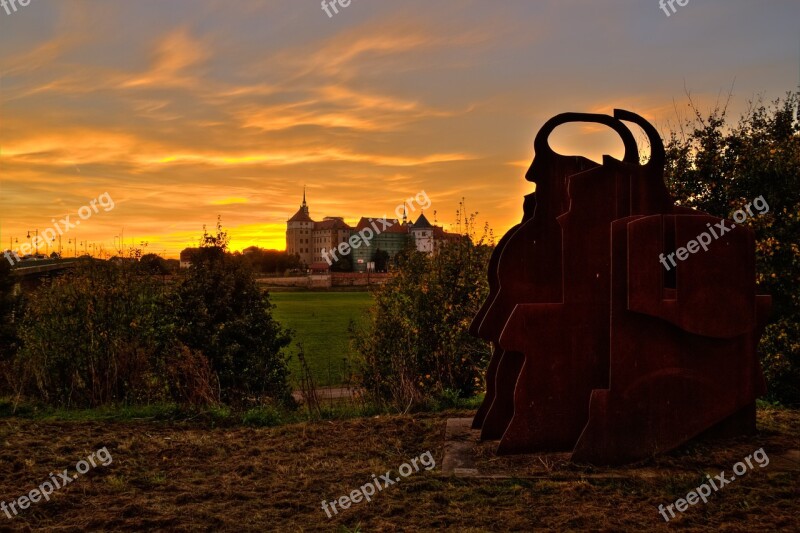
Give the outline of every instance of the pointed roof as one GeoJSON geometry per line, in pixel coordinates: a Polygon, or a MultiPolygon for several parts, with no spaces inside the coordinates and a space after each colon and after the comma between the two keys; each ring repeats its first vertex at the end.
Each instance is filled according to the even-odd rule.
{"type": "Polygon", "coordinates": [[[301,206],[299,210],[287,221],[289,222],[314,222],[309,215],[307,206],[301,206]]]}
{"type": "Polygon", "coordinates": [[[433,227],[423,213],[420,216],[414,224],[413,222],[413,227],[414,229],[431,228],[433,227]]]}
{"type": "Polygon", "coordinates": [[[303,195],[303,201],[299,209],[287,222],[315,222],[311,218],[309,214],[309,210],[306,201],[306,191],[304,186],[303,195]]]}
{"type": "Polygon", "coordinates": [[[361,217],[361,218],[355,228],[355,231],[360,231],[367,227],[373,228],[377,227],[380,233],[407,233],[408,231],[407,227],[402,225],[398,219],[393,219],[387,218],[385,219],[389,227],[384,227],[382,220],[382,218],[376,217],[361,217]]]}

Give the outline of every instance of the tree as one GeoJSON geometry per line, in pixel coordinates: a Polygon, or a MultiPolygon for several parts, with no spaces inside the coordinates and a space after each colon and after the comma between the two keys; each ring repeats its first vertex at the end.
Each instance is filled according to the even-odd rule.
{"type": "Polygon", "coordinates": [[[177,289],[176,300],[176,312],[179,326],[178,335],[182,342],[191,349],[202,352],[208,359],[219,380],[223,400],[237,404],[254,401],[265,395],[287,403],[290,399],[287,359],[282,350],[290,343],[290,335],[272,317],[269,296],[258,287],[252,272],[242,261],[227,254],[228,237],[218,220],[215,234],[209,234],[205,229],[198,253],[177,289]]]}
{"type": "Polygon", "coordinates": [[[153,253],[143,254],[138,263],[142,272],[154,275],[166,275],[170,273],[170,270],[165,259],[153,253]]]}
{"type": "Polygon", "coordinates": [[[725,107],[717,107],[705,117],[690,103],[694,111],[694,118],[671,133],[667,147],[667,182],[680,204],[697,208],[719,217],[730,218],[733,212],[762,196],[770,208],[765,214],[746,218],[745,223],[755,231],[758,290],[772,295],[773,305],[771,320],[760,345],[760,354],[768,384],[769,398],[792,405],[800,405],[800,243],[800,124],[793,118],[800,99],[800,93],[788,93],[786,97],[766,104],[760,98],[753,101],[735,126],[729,126],[725,107]]]}
{"type": "Polygon", "coordinates": [[[376,272],[386,272],[388,268],[389,259],[390,259],[389,253],[385,250],[378,248],[375,253],[374,257],[375,267],[376,272]]]}
{"type": "Polygon", "coordinates": [[[333,263],[330,268],[331,271],[336,272],[352,272],[352,265],[350,260],[351,254],[343,255],[337,258],[333,263]]]}
{"type": "Polygon", "coordinates": [[[300,267],[300,262],[299,255],[290,255],[287,251],[269,250],[260,249],[254,245],[243,250],[241,257],[242,261],[252,270],[266,274],[281,274],[290,269],[300,267]]]}
{"type": "Polygon", "coordinates": [[[361,328],[351,326],[351,335],[361,359],[363,385],[378,402],[386,400],[400,410],[439,395],[456,393],[463,398],[474,394],[481,388],[483,374],[490,355],[490,348],[485,342],[470,335],[468,329],[472,319],[488,293],[486,270],[493,243],[487,242],[487,233],[475,244],[473,235],[474,215],[465,220],[466,234],[456,242],[445,244],[432,256],[410,249],[398,255],[395,276],[375,292],[375,307],[370,310],[368,324],[361,328]]]}

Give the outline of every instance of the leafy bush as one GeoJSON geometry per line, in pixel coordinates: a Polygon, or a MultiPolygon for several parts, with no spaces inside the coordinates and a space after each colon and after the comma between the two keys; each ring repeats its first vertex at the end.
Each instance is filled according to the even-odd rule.
{"type": "Polygon", "coordinates": [[[277,426],[283,423],[283,418],[280,411],[276,408],[272,406],[264,406],[253,408],[245,412],[242,417],[242,423],[247,426],[258,427],[272,427],[277,426]]]}
{"type": "Polygon", "coordinates": [[[178,337],[188,348],[201,352],[208,358],[211,368],[218,379],[223,401],[238,404],[252,402],[265,395],[290,404],[287,357],[282,351],[290,342],[290,336],[271,315],[272,305],[267,294],[259,288],[252,273],[240,259],[226,254],[227,237],[218,223],[216,236],[205,234],[202,244],[184,278],[177,287],[175,303],[178,327],[178,337]]]}
{"type": "Polygon", "coordinates": [[[134,261],[87,261],[72,273],[52,280],[31,294],[20,330],[21,348],[13,361],[11,389],[18,396],[25,395],[54,406],[79,407],[173,401],[183,405],[216,405],[221,399],[232,403],[259,402],[263,396],[290,403],[287,363],[281,349],[289,343],[289,335],[273,320],[268,296],[260,292],[251,273],[240,260],[225,253],[227,239],[219,226],[217,237],[204,236],[204,244],[193,265],[178,284],[171,284],[160,276],[159,262],[151,258],[145,265],[134,261]]]}
{"type": "Polygon", "coordinates": [[[14,281],[11,275],[10,263],[0,256],[0,390],[10,385],[14,375],[12,361],[18,347],[19,341],[17,334],[18,321],[22,311],[22,298],[14,291],[14,281]]]}
{"type": "Polygon", "coordinates": [[[69,406],[93,406],[121,402],[145,402],[159,399],[166,393],[163,381],[164,355],[176,347],[170,333],[169,316],[163,313],[167,295],[164,285],[151,277],[137,274],[130,266],[91,261],[85,264],[76,274],[56,278],[42,287],[28,302],[27,311],[20,328],[21,348],[16,361],[17,391],[33,394],[50,404],[69,406]]]}
{"type": "Polygon", "coordinates": [[[800,93],[791,93],[767,106],[760,100],[753,101],[736,126],[728,126],[725,108],[716,108],[706,118],[695,109],[695,116],[670,137],[668,144],[667,183],[682,205],[694,207],[720,217],[730,218],[732,213],[760,196],[764,197],[770,208],[768,213],[748,218],[745,223],[755,231],[757,281],[761,292],[771,294],[773,301],[771,321],[762,339],[759,350],[768,386],[768,398],[790,405],[800,405],[800,278],[800,246],[797,239],[800,234],[800,124],[793,116],[800,99],[800,93]]]}
{"type": "Polygon", "coordinates": [[[432,257],[410,249],[397,257],[396,275],[375,292],[375,307],[370,311],[368,324],[362,328],[352,327],[351,334],[355,347],[361,358],[362,384],[376,402],[386,401],[400,411],[421,404],[434,397],[439,397],[446,391],[466,398],[482,388],[484,371],[491,351],[486,343],[471,336],[467,329],[488,292],[486,268],[491,250],[486,231],[478,243],[473,243],[474,215],[465,220],[466,234],[461,240],[443,245],[432,257]]]}
{"type": "Polygon", "coordinates": [[[171,273],[171,269],[168,261],[157,255],[152,253],[148,253],[141,256],[138,262],[138,266],[142,271],[142,272],[154,275],[166,275],[171,273]]]}

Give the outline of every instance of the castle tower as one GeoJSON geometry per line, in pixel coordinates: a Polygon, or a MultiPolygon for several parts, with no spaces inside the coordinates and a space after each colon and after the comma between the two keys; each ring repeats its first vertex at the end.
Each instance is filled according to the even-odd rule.
{"type": "Polygon", "coordinates": [[[430,223],[423,213],[421,213],[419,218],[411,226],[410,231],[414,239],[418,251],[430,254],[434,252],[434,228],[430,223]]]}
{"type": "Polygon", "coordinates": [[[287,221],[286,242],[286,247],[287,253],[298,255],[303,263],[307,265],[311,265],[313,261],[312,240],[312,234],[314,226],[314,222],[309,215],[309,210],[306,201],[305,187],[304,186],[303,196],[303,200],[299,210],[287,221]]]}

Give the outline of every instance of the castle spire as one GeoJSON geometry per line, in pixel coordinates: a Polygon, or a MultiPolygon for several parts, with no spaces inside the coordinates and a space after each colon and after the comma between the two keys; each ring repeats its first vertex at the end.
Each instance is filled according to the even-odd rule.
{"type": "Polygon", "coordinates": [[[403,225],[406,225],[407,223],[407,219],[406,206],[404,202],[403,207],[404,208],[403,215],[403,225]]]}
{"type": "Polygon", "coordinates": [[[302,207],[306,207],[306,187],[304,184],[302,207]]]}

